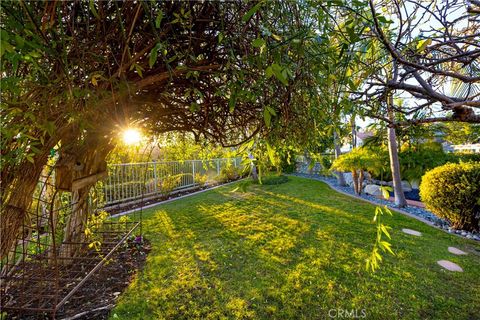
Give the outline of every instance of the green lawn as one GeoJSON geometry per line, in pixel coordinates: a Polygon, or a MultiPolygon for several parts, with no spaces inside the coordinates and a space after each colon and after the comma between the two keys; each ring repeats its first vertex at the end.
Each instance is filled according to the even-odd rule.
{"type": "Polygon", "coordinates": [[[364,311],[367,319],[480,319],[480,245],[443,232],[397,213],[383,221],[392,227],[392,241],[396,256],[386,256],[379,271],[373,274],[365,271],[365,261],[374,243],[376,227],[372,221],[374,206],[337,193],[321,182],[290,176],[290,182],[279,185],[250,185],[246,193],[234,192],[235,184],[150,209],[144,216],[144,233],[151,241],[153,247],[144,270],[121,297],[118,306],[110,313],[113,319],[326,319],[331,315],[335,316],[339,309],[353,310],[360,317],[364,311]],[[464,269],[464,273],[450,272],[442,269],[435,261],[443,259],[454,261],[464,269]],[[455,256],[447,251],[448,246],[455,246],[470,253],[466,256],[455,256]],[[421,238],[402,233],[401,228],[411,228],[424,233],[421,238]]]}

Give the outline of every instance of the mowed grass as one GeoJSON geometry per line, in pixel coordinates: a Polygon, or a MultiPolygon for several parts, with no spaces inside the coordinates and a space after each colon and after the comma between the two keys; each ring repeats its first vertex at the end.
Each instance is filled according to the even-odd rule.
{"type": "Polygon", "coordinates": [[[480,319],[480,247],[477,243],[454,236],[397,213],[392,217],[384,216],[384,222],[393,228],[391,240],[396,256],[385,255],[380,270],[373,274],[365,271],[365,260],[371,251],[375,239],[374,206],[337,193],[321,182],[290,176],[290,181],[280,185],[250,185],[245,193],[238,191],[232,192],[237,186],[231,185],[150,209],[144,215],[144,232],[153,245],[145,268],[121,297],[117,306],[111,313],[111,319],[325,319],[338,314],[340,309],[356,312],[357,318],[365,314],[368,319],[480,319]],[[463,273],[445,271],[436,262],[442,259],[453,261],[464,269],[463,273]],[[447,251],[448,246],[454,246],[470,253],[466,256],[455,256],[447,251]],[[401,228],[411,228],[424,233],[421,238],[402,233],[401,228]]]}

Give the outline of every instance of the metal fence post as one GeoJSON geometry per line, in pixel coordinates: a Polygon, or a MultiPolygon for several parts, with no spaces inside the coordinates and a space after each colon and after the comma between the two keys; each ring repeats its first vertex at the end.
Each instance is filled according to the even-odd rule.
{"type": "Polygon", "coordinates": [[[220,175],[220,166],[219,159],[216,159],[217,173],[217,175],[220,175]]]}
{"type": "Polygon", "coordinates": [[[195,184],[195,162],[197,161],[193,160],[192,161],[192,179],[194,186],[195,184]]]}
{"type": "Polygon", "coordinates": [[[157,191],[157,167],[156,160],[153,160],[153,165],[154,181],[154,189],[156,193],[157,191]]]}

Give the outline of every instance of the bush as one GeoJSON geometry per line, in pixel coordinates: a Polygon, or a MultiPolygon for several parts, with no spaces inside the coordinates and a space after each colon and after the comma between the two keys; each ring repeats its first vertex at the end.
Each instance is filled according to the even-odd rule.
{"type": "Polygon", "coordinates": [[[236,180],[239,178],[240,178],[241,174],[240,170],[232,165],[228,166],[227,166],[221,169],[219,180],[222,182],[227,182],[231,181],[236,180]]]}
{"type": "Polygon", "coordinates": [[[267,185],[277,185],[285,183],[289,181],[288,177],[284,175],[273,175],[269,176],[266,176],[262,178],[262,184],[267,185]]]}
{"type": "Polygon", "coordinates": [[[280,168],[282,172],[287,173],[292,173],[296,171],[296,162],[294,158],[294,156],[288,155],[283,155],[280,159],[280,168]]]}
{"type": "Polygon", "coordinates": [[[202,187],[206,185],[208,179],[208,175],[206,174],[195,173],[194,179],[195,183],[202,187]]]}
{"type": "Polygon", "coordinates": [[[480,229],[480,162],[469,162],[457,164],[450,163],[433,169],[427,172],[422,178],[422,182],[420,186],[420,197],[425,204],[427,209],[431,211],[436,215],[447,220],[451,223],[453,228],[473,231],[480,229]]]}

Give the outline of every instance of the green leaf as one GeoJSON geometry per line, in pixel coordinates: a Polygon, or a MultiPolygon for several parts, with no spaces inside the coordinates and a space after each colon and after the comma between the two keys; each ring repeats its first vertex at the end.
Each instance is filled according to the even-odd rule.
{"type": "Polygon", "coordinates": [[[247,22],[259,9],[262,5],[264,3],[260,2],[254,6],[242,17],[242,21],[245,22],[247,22]]]}
{"type": "Polygon", "coordinates": [[[259,38],[255,39],[252,43],[252,46],[256,48],[259,48],[265,45],[266,44],[265,40],[261,38],[259,38]]]}
{"type": "Polygon", "coordinates": [[[156,43],[158,44],[151,50],[149,58],[149,67],[152,68],[155,63],[156,63],[158,55],[158,50],[159,50],[161,46],[160,43],[156,43]]]}
{"type": "Polygon", "coordinates": [[[276,116],[276,111],[270,106],[266,106],[266,108],[272,116],[276,116]]]}
{"type": "Polygon", "coordinates": [[[380,241],[379,244],[384,251],[388,251],[390,254],[395,255],[391,248],[391,244],[385,241],[380,241]]]}
{"type": "Polygon", "coordinates": [[[21,36],[17,34],[16,36],[15,34],[15,40],[18,48],[23,48],[23,47],[25,43],[25,39],[21,37],[21,36]]]}
{"type": "Polygon", "coordinates": [[[94,16],[98,19],[100,19],[100,16],[99,16],[97,11],[95,7],[95,3],[94,0],[90,0],[89,3],[89,7],[94,16]]]}
{"type": "Polygon", "coordinates": [[[423,39],[425,40],[420,40],[417,44],[416,48],[418,52],[421,52],[425,50],[427,46],[428,46],[432,43],[432,39],[423,39]]]}
{"type": "Polygon", "coordinates": [[[235,91],[230,97],[228,105],[229,105],[229,110],[231,114],[234,110],[236,105],[237,96],[237,92],[235,91]]]}
{"type": "Polygon", "coordinates": [[[277,79],[285,85],[288,85],[288,81],[282,72],[283,70],[283,68],[279,65],[275,63],[274,63],[271,65],[273,73],[277,79]]]}
{"type": "Polygon", "coordinates": [[[380,15],[378,15],[377,18],[378,21],[382,23],[387,23],[388,21],[384,16],[380,15]]]}
{"type": "Polygon", "coordinates": [[[266,74],[267,79],[273,76],[274,75],[273,70],[271,66],[268,66],[265,71],[265,76],[266,74]]]}
{"type": "Polygon", "coordinates": [[[274,166],[275,164],[275,152],[273,148],[271,148],[271,146],[267,143],[266,142],[267,152],[268,156],[269,156],[270,161],[274,166]]]}
{"type": "Polygon", "coordinates": [[[271,125],[271,115],[268,109],[266,108],[265,108],[263,113],[264,115],[264,120],[267,127],[270,127],[271,125]]]}
{"type": "Polygon", "coordinates": [[[144,69],[139,65],[137,64],[133,64],[135,65],[135,69],[138,75],[142,78],[143,78],[143,71],[144,69]]]}
{"type": "Polygon", "coordinates": [[[160,10],[157,15],[156,19],[155,20],[155,26],[157,29],[160,28],[163,17],[163,12],[164,11],[160,10]]]}
{"type": "Polygon", "coordinates": [[[388,228],[391,228],[382,224],[380,226],[382,232],[390,239],[391,239],[391,237],[388,231],[388,228]]]}

